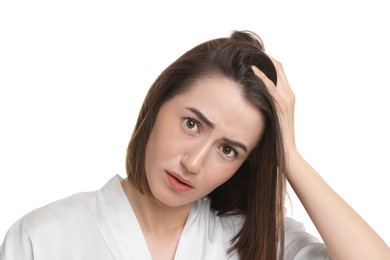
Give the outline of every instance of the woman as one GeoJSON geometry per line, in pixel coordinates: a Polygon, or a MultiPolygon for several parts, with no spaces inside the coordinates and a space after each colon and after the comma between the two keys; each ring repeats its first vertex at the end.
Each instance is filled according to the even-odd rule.
{"type": "Polygon", "coordinates": [[[330,257],[337,259],[390,259],[390,250],[384,242],[317,174],[298,153],[294,140],[294,97],[280,64],[264,53],[260,39],[252,32],[235,32],[228,38],[215,39],[196,46],[170,65],[155,81],[146,97],[128,147],[126,165],[128,176],[125,180],[116,175],[102,189],[95,192],[78,194],[36,210],[23,217],[9,230],[1,249],[0,259],[254,259],[322,259],[330,257]],[[284,196],[286,178],[298,195],[324,240],[325,246],[308,234],[295,221],[284,217],[284,196]]]}

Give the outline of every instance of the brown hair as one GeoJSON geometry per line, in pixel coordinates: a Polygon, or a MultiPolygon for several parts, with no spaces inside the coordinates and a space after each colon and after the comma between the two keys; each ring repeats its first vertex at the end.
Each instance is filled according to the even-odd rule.
{"type": "Polygon", "coordinates": [[[248,31],[234,31],[230,37],[211,40],[203,43],[188,51],[164,70],[152,85],[144,101],[127,150],[126,167],[129,181],[143,193],[153,196],[147,181],[145,171],[145,151],[147,142],[159,110],[162,104],[174,96],[187,91],[198,78],[210,75],[219,75],[230,79],[239,84],[243,94],[249,102],[256,106],[265,118],[265,129],[262,137],[247,159],[230,179],[210,193],[211,207],[220,215],[243,214],[245,218],[242,228],[232,240],[231,252],[235,250],[239,253],[241,259],[282,259],[284,244],[284,219],[285,167],[285,157],[281,132],[274,102],[263,82],[253,72],[250,66],[255,65],[262,71],[276,84],[277,78],[275,67],[264,51],[263,43],[257,35],[248,31]]]}

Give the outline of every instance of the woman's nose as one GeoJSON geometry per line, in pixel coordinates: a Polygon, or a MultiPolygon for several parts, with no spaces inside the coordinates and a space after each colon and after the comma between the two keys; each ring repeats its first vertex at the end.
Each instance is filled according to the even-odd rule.
{"type": "Polygon", "coordinates": [[[201,172],[202,170],[208,154],[209,149],[208,145],[201,145],[197,146],[191,146],[183,156],[181,160],[181,164],[182,164],[186,171],[197,174],[201,172]]]}

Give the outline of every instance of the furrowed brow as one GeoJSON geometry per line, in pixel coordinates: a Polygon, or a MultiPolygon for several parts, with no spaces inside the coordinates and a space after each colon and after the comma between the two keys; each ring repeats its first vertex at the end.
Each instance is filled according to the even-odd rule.
{"type": "Polygon", "coordinates": [[[213,129],[215,128],[215,124],[210,120],[202,113],[197,109],[192,107],[187,107],[189,108],[185,108],[195,114],[201,121],[209,127],[213,129]]]}
{"type": "Polygon", "coordinates": [[[227,138],[223,138],[224,141],[228,144],[232,146],[240,147],[240,148],[246,152],[248,151],[247,147],[243,144],[237,141],[232,140],[227,138]]]}

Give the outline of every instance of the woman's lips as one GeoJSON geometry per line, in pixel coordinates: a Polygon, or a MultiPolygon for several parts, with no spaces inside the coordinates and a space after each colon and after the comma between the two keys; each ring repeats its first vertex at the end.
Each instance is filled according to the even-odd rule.
{"type": "Polygon", "coordinates": [[[178,174],[176,173],[166,171],[168,180],[171,187],[176,190],[179,191],[183,192],[188,191],[193,188],[194,188],[192,183],[188,180],[185,179],[178,174]]]}

